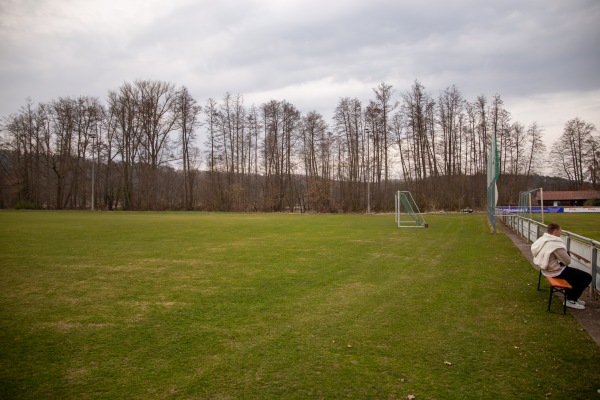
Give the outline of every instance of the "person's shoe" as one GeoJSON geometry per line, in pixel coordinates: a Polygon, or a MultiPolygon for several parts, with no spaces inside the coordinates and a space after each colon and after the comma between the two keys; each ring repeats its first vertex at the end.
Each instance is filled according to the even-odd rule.
{"type": "Polygon", "coordinates": [[[572,308],[577,309],[581,309],[581,310],[585,309],[585,306],[575,301],[569,300],[566,301],[566,306],[572,308]]]}
{"type": "Polygon", "coordinates": [[[578,299],[576,302],[581,305],[585,306],[586,304],[586,302],[582,300],[578,299]]]}

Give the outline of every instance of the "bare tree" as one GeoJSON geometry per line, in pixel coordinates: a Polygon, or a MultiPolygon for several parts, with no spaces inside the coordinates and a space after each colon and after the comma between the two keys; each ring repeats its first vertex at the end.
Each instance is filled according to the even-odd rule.
{"type": "Polygon", "coordinates": [[[553,169],[557,174],[566,178],[570,181],[573,189],[578,190],[583,189],[587,174],[591,165],[593,165],[593,155],[589,152],[590,145],[594,140],[593,132],[595,131],[595,126],[579,118],[576,118],[568,121],[565,125],[563,133],[553,145],[551,152],[553,158],[559,160],[553,169]]]}
{"type": "Polygon", "coordinates": [[[323,119],[322,115],[313,111],[303,117],[300,126],[301,148],[306,184],[306,190],[308,201],[308,207],[316,211],[323,212],[327,212],[331,211],[332,204],[331,191],[332,180],[331,172],[332,168],[331,163],[331,155],[332,145],[330,137],[327,131],[327,125],[323,119]]]}
{"type": "Polygon", "coordinates": [[[224,159],[226,174],[225,173],[226,182],[225,195],[228,209],[243,210],[246,208],[245,202],[246,194],[246,159],[249,153],[248,142],[245,137],[247,117],[247,112],[243,102],[243,97],[239,94],[234,98],[230,93],[226,93],[223,99],[220,109],[220,126],[222,138],[224,159]]]}
{"type": "Polygon", "coordinates": [[[364,184],[366,180],[365,157],[366,147],[365,149],[364,126],[362,111],[362,105],[358,99],[342,98],[339,102],[334,115],[334,126],[341,153],[344,160],[339,166],[338,180],[340,184],[342,207],[345,210],[356,211],[365,206],[365,202],[361,202],[364,184]]]}
{"type": "Polygon", "coordinates": [[[253,104],[249,109],[246,118],[246,126],[247,126],[245,138],[247,145],[247,166],[246,170],[249,177],[247,190],[248,194],[247,209],[253,211],[258,211],[258,200],[260,197],[260,187],[259,170],[260,166],[259,153],[259,139],[262,128],[260,120],[260,111],[253,104]]]}
{"type": "Polygon", "coordinates": [[[487,99],[483,96],[478,96],[474,105],[477,119],[476,125],[477,139],[477,155],[478,164],[475,173],[485,173],[487,167],[486,163],[487,157],[487,150],[489,146],[488,128],[488,124],[487,99]]]}
{"type": "MultiPolygon", "coordinates": [[[[288,102],[272,100],[261,106],[263,120],[264,136],[263,142],[265,175],[264,206],[266,210],[275,211],[282,211],[287,193],[294,190],[292,173],[293,157],[292,150],[294,146],[295,134],[300,117],[298,110],[288,102]]],[[[288,197],[288,201],[294,201],[297,197],[292,194],[288,197]]]]}
{"type": "Polygon", "coordinates": [[[177,92],[173,84],[160,81],[138,81],[134,83],[139,95],[138,111],[136,115],[138,119],[141,133],[141,169],[140,174],[142,178],[141,188],[144,195],[141,200],[145,203],[144,208],[153,209],[163,209],[168,193],[157,184],[159,167],[165,165],[174,160],[171,134],[175,131],[177,122],[179,118],[176,106],[177,98],[177,92]]]}
{"type": "Polygon", "coordinates": [[[410,184],[413,180],[413,175],[412,173],[413,169],[411,161],[412,160],[412,156],[410,152],[411,147],[408,144],[408,138],[405,132],[405,123],[402,112],[398,112],[393,115],[392,124],[393,130],[398,148],[398,154],[400,161],[402,174],[401,175],[404,182],[410,184]]]}
{"type": "Polygon", "coordinates": [[[462,135],[460,135],[461,131],[461,114],[463,113],[464,101],[461,94],[455,86],[446,89],[440,94],[438,102],[438,119],[441,130],[443,170],[443,174],[448,176],[461,174],[462,135]]]}
{"type": "Polygon", "coordinates": [[[224,189],[221,174],[225,169],[223,165],[223,152],[224,146],[221,133],[219,134],[221,121],[221,117],[218,108],[218,102],[212,98],[209,98],[204,107],[204,125],[206,130],[207,140],[205,144],[206,148],[205,152],[208,164],[208,184],[205,190],[206,194],[205,199],[208,209],[221,210],[225,210],[224,199],[224,189]]]}
{"type": "Polygon", "coordinates": [[[391,199],[388,195],[388,187],[390,166],[389,159],[389,148],[392,143],[391,136],[390,121],[393,111],[397,108],[398,104],[397,102],[392,102],[393,86],[382,82],[377,88],[373,89],[376,98],[375,102],[379,110],[381,110],[380,119],[381,128],[380,132],[381,136],[381,147],[383,178],[383,203],[387,208],[388,204],[388,200],[391,199]]]}
{"type": "Polygon", "coordinates": [[[137,115],[140,104],[138,91],[135,86],[130,83],[124,83],[118,90],[109,92],[109,112],[116,120],[116,147],[120,158],[121,166],[121,175],[120,179],[119,192],[122,192],[122,208],[128,210],[136,207],[138,202],[135,196],[134,185],[134,170],[139,161],[140,146],[141,140],[141,126],[137,115]]]}
{"type": "Polygon", "coordinates": [[[507,172],[513,175],[524,173],[526,166],[526,160],[524,156],[527,139],[525,128],[520,122],[515,122],[510,125],[510,129],[507,129],[505,134],[503,135],[506,139],[506,144],[503,152],[508,155],[504,158],[507,165],[503,168],[503,172],[507,172]]]}
{"type": "MultiPolygon", "coordinates": [[[[119,107],[110,107],[104,110],[103,126],[97,138],[96,157],[98,168],[98,176],[102,178],[97,180],[102,183],[100,187],[100,194],[99,198],[102,206],[109,210],[113,210],[119,204],[122,185],[121,184],[123,176],[120,171],[119,167],[123,168],[124,163],[118,160],[122,160],[120,151],[119,116],[119,107]]],[[[109,99],[116,93],[109,94],[109,99]]],[[[118,102],[115,98],[113,101],[118,102]]]]}
{"type": "Polygon", "coordinates": [[[477,172],[479,164],[479,151],[477,129],[477,110],[475,104],[467,102],[465,107],[466,113],[466,131],[465,129],[466,138],[467,154],[465,158],[465,173],[469,175],[473,175],[477,172]]]}
{"type": "Polygon", "coordinates": [[[367,145],[366,161],[368,177],[367,175],[367,182],[369,189],[368,200],[369,208],[378,211],[382,208],[382,156],[383,142],[381,110],[374,101],[370,101],[364,110],[364,116],[367,145]]]}
{"type": "Polygon", "coordinates": [[[533,122],[527,129],[526,133],[528,145],[527,150],[526,166],[524,172],[526,177],[529,178],[532,174],[541,172],[542,162],[546,151],[546,147],[541,136],[543,132],[536,122],[533,122]]]}
{"type": "Polygon", "coordinates": [[[600,184],[600,137],[596,137],[592,136],[589,140],[588,145],[588,166],[590,180],[594,188],[598,188],[600,184]]]}
{"type": "Polygon", "coordinates": [[[428,93],[425,92],[425,88],[419,81],[415,81],[410,91],[407,92],[402,95],[404,101],[402,107],[404,120],[406,121],[407,137],[411,147],[410,151],[413,156],[413,163],[415,171],[415,179],[421,181],[432,175],[436,175],[436,164],[434,158],[435,154],[431,138],[434,137],[434,133],[429,131],[432,126],[432,119],[433,101],[428,93]]]}
{"type": "Polygon", "coordinates": [[[72,189],[73,177],[76,176],[77,170],[74,160],[76,160],[74,151],[77,147],[76,134],[76,115],[77,109],[76,102],[70,98],[61,98],[57,101],[54,101],[51,105],[51,109],[53,117],[53,125],[54,139],[51,145],[50,159],[52,171],[55,173],[56,195],[55,204],[57,209],[61,209],[66,208],[73,193],[72,189]]]}
{"type": "Polygon", "coordinates": [[[43,150],[44,140],[43,136],[44,126],[44,116],[42,107],[35,107],[31,99],[27,99],[25,104],[18,113],[5,119],[4,130],[8,135],[2,146],[11,157],[3,158],[2,173],[5,180],[11,187],[15,188],[17,201],[26,202],[34,206],[38,206],[48,201],[44,197],[42,184],[48,181],[43,178],[43,150]]]}
{"type": "Polygon", "coordinates": [[[194,209],[194,197],[196,177],[195,168],[195,157],[198,153],[194,144],[196,139],[196,129],[199,124],[199,116],[201,109],[186,87],[182,87],[179,91],[176,103],[177,111],[176,113],[179,117],[178,125],[181,136],[181,147],[183,175],[183,203],[185,208],[189,210],[194,209]]]}

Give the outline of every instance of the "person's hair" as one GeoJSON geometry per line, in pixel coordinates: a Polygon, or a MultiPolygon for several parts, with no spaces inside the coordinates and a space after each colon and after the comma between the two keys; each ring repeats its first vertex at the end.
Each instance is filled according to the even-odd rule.
{"type": "Polygon", "coordinates": [[[547,231],[548,233],[552,233],[556,231],[561,229],[561,226],[557,223],[549,223],[547,227],[547,231]]]}

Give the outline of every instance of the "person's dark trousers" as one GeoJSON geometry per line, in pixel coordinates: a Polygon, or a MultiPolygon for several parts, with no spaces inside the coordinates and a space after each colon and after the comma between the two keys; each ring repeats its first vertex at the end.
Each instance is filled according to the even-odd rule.
{"type": "Polygon", "coordinates": [[[577,301],[585,289],[591,282],[592,278],[590,274],[586,272],[579,269],[567,266],[560,275],[556,277],[567,281],[572,287],[572,289],[566,289],[567,300],[577,301]]]}

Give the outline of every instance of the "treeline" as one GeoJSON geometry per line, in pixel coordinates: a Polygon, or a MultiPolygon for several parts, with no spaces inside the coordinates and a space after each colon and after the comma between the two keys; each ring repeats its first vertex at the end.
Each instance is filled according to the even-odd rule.
{"type": "MultiPolygon", "coordinates": [[[[491,139],[496,136],[501,160],[500,204],[515,203],[534,177],[541,173],[546,154],[542,129],[535,123],[526,127],[512,120],[499,94],[489,100],[483,95],[469,103],[453,85],[435,97],[417,80],[408,91],[398,93],[386,82],[373,89],[373,98],[365,105],[355,98],[340,98],[331,122],[315,111],[304,114],[286,100],[272,100],[260,105],[246,106],[241,95],[226,94],[220,101],[210,98],[201,106],[187,89],[167,82],[140,80],[109,91],[106,105],[92,97],[64,98],[36,105],[30,100],[16,113],[3,119],[0,149],[0,207],[34,207],[54,209],[89,209],[94,202],[95,209],[253,211],[381,212],[394,210],[394,193],[398,190],[410,190],[425,210],[451,210],[466,207],[485,209],[485,178],[487,154],[491,139]]],[[[570,190],[598,184],[599,141],[594,126],[576,118],[565,125],[565,134],[552,149],[557,175],[568,179],[570,190]]]]}

